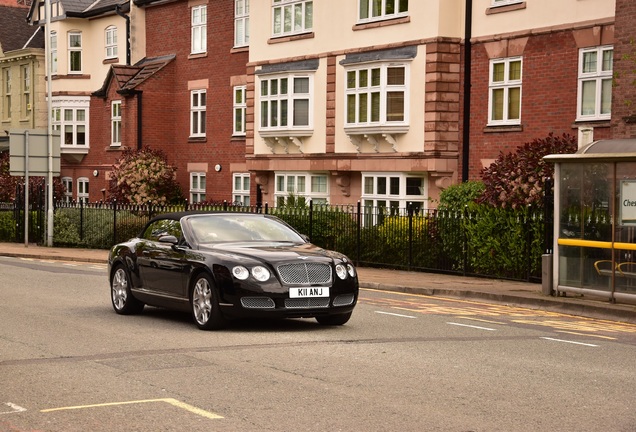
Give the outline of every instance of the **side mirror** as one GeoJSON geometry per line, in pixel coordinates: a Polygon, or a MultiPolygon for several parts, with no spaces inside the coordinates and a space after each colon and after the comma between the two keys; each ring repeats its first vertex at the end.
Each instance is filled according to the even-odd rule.
{"type": "Polygon", "coordinates": [[[171,235],[166,235],[159,237],[158,241],[162,243],[167,243],[172,245],[175,246],[177,245],[179,241],[178,240],[175,236],[171,235]]]}
{"type": "Polygon", "coordinates": [[[312,242],[310,241],[310,237],[308,235],[304,234],[300,234],[301,238],[303,238],[303,240],[304,240],[308,243],[312,242]]]}

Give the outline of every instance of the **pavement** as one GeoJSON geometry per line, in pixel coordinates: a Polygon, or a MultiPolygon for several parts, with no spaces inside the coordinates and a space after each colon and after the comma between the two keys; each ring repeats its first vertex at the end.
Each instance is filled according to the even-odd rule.
{"type": "MultiPolygon", "coordinates": [[[[373,268],[358,267],[358,273],[361,288],[381,290],[428,296],[449,297],[496,303],[599,319],[618,321],[636,324],[636,305],[611,303],[606,299],[570,294],[563,296],[554,296],[543,294],[541,284],[465,276],[373,268]]],[[[107,263],[108,251],[91,249],[50,247],[19,243],[0,243],[0,256],[48,260],[94,263],[107,263]]]]}

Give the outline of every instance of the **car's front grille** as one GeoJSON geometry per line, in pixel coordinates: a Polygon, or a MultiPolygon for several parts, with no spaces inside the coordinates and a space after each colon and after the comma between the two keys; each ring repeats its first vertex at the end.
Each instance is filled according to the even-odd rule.
{"type": "Polygon", "coordinates": [[[285,299],[285,307],[289,309],[297,309],[320,308],[328,308],[330,299],[328,298],[296,298],[292,299],[285,299]]]}
{"type": "Polygon", "coordinates": [[[347,306],[353,304],[354,300],[354,295],[352,294],[347,294],[343,295],[340,295],[335,298],[333,302],[333,306],[336,307],[343,306],[347,306]]]}
{"type": "Polygon", "coordinates": [[[251,309],[271,309],[275,308],[274,300],[268,297],[241,297],[241,303],[244,308],[251,309]]]}
{"type": "Polygon", "coordinates": [[[330,284],[332,279],[331,266],[327,264],[313,263],[296,263],[294,264],[286,264],[278,267],[278,272],[282,280],[285,284],[298,285],[323,284],[330,284]]]}

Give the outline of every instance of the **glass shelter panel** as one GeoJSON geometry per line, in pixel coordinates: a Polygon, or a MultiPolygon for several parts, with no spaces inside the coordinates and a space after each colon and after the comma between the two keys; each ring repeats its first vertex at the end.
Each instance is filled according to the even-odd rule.
{"type": "Polygon", "coordinates": [[[581,288],[607,290],[611,289],[605,271],[599,271],[598,267],[608,261],[611,270],[612,248],[612,204],[614,165],[609,163],[574,163],[576,164],[562,164],[560,185],[559,244],[559,285],[581,288]]]}

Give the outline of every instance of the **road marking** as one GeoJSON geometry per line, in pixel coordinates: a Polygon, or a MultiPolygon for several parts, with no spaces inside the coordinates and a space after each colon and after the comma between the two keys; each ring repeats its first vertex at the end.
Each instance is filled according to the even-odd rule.
{"type": "Polygon", "coordinates": [[[0,416],[2,414],[8,414],[27,411],[26,410],[26,408],[24,408],[10,402],[6,402],[2,404],[7,406],[12,409],[9,411],[4,411],[0,412],[0,416]]]}
{"type": "Polygon", "coordinates": [[[414,319],[417,317],[407,315],[392,313],[379,311],[375,311],[375,313],[387,315],[407,318],[414,319]]]}
{"type": "Polygon", "coordinates": [[[558,333],[562,333],[575,335],[579,336],[592,337],[600,338],[610,340],[617,340],[617,338],[612,337],[586,333],[580,333],[568,331],[561,331],[557,330],[556,332],[558,333]]]}
{"type": "Polygon", "coordinates": [[[451,322],[447,322],[447,324],[452,325],[477,329],[489,331],[496,331],[496,329],[486,327],[476,326],[465,324],[451,322]]]}
{"type": "Polygon", "coordinates": [[[115,402],[99,404],[54,408],[41,410],[40,412],[44,413],[57,411],[81,409],[100,407],[114,406],[136,404],[156,402],[164,402],[198,415],[211,419],[222,419],[222,416],[215,414],[171,398],[165,398],[163,399],[157,399],[143,400],[119,402],[115,402]]]}
{"type": "Polygon", "coordinates": [[[585,343],[572,341],[565,340],[547,337],[541,337],[541,339],[560,342],[573,344],[586,346],[591,347],[598,347],[598,345],[585,343]]]}

